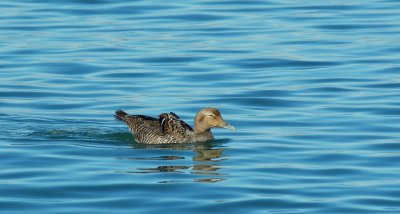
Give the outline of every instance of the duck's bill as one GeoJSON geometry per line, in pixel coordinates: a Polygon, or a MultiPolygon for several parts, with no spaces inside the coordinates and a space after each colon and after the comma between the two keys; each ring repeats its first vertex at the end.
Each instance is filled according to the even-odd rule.
{"type": "Polygon", "coordinates": [[[237,129],[233,126],[227,123],[225,123],[225,126],[224,124],[223,128],[228,129],[234,131],[237,129]]]}

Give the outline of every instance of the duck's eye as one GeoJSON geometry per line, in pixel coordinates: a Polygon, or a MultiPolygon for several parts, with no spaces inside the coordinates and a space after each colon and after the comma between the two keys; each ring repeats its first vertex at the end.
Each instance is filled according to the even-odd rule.
{"type": "Polygon", "coordinates": [[[215,115],[211,114],[209,115],[207,115],[207,116],[215,118],[215,115]]]}

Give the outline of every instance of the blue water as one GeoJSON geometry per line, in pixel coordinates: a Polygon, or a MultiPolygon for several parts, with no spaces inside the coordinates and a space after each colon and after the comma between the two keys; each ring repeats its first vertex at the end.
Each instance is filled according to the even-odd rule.
{"type": "Polygon", "coordinates": [[[261,0],[191,1],[140,1],[84,0],[62,1],[24,0],[18,1],[2,0],[0,7],[0,212],[9,213],[228,213],[400,213],[400,2],[392,0],[342,1],[265,1],[261,0]],[[160,113],[173,111],[190,124],[198,109],[210,106],[219,108],[224,118],[237,128],[236,132],[215,129],[216,140],[211,143],[191,145],[141,145],[136,143],[125,125],[113,119],[113,112],[118,109],[137,114],[156,116],[160,113]]]}

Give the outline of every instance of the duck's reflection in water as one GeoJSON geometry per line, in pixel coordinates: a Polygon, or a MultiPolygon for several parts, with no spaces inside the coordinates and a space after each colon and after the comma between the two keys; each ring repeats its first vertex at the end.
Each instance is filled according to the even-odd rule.
{"type": "MultiPolygon", "coordinates": [[[[171,151],[171,155],[167,155],[152,157],[140,157],[128,158],[134,160],[138,160],[149,161],[143,165],[148,165],[148,162],[161,161],[163,162],[162,164],[154,167],[148,167],[136,168],[133,170],[129,170],[130,173],[163,173],[168,172],[197,175],[200,177],[192,180],[196,182],[203,182],[212,183],[219,182],[224,180],[225,174],[218,172],[221,168],[220,166],[222,161],[227,160],[223,155],[224,149],[220,148],[213,148],[217,145],[224,141],[220,139],[219,143],[213,142],[214,143],[208,142],[199,144],[185,144],[163,145],[154,145],[134,144],[132,148],[142,150],[149,150],[153,149],[158,150],[166,150],[171,151]],[[192,156],[187,156],[175,155],[178,154],[183,154],[182,151],[193,151],[192,156]],[[164,166],[164,161],[170,161],[175,164],[165,164],[164,166]],[[188,159],[192,159],[192,161],[188,161],[188,159]]],[[[176,180],[170,181],[160,181],[160,183],[180,182],[176,180]]]]}

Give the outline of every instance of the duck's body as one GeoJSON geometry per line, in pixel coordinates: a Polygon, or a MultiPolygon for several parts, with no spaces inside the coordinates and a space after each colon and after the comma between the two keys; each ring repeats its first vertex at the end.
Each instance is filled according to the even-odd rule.
{"type": "Polygon", "coordinates": [[[214,108],[207,108],[197,112],[194,122],[194,129],[182,120],[180,120],[178,116],[172,112],[160,114],[158,120],[157,118],[141,115],[129,115],[125,112],[121,110],[116,111],[115,118],[126,123],[138,143],[151,144],[166,144],[189,143],[203,142],[213,140],[213,136],[210,129],[215,127],[226,128],[234,130],[234,127],[225,122],[222,118],[218,110],[214,108]]]}

